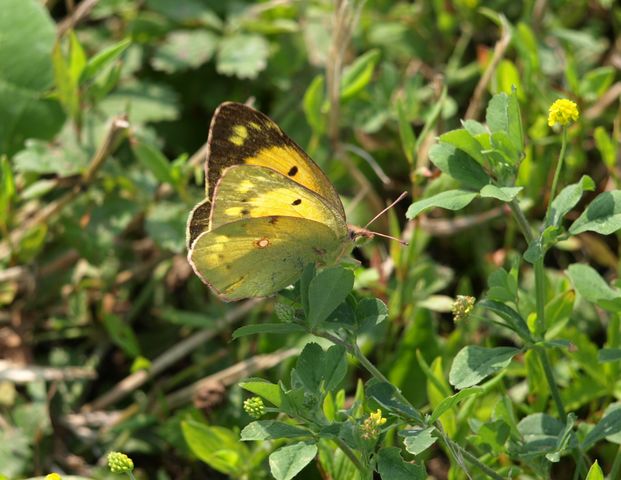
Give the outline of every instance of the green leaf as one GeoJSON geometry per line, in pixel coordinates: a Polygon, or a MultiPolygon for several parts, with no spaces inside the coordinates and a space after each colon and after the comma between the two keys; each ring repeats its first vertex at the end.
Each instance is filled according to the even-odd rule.
{"type": "Polygon", "coordinates": [[[502,318],[506,322],[507,326],[517,333],[524,341],[531,342],[533,341],[530,331],[526,322],[518,312],[506,304],[489,299],[485,299],[476,304],[495,313],[502,318]]]}
{"type": "Polygon", "coordinates": [[[132,357],[138,357],[140,354],[140,347],[137,338],[129,324],[125,322],[118,316],[111,313],[106,313],[103,318],[106,329],[113,343],[120,347],[127,354],[132,357]]]}
{"type": "Polygon", "coordinates": [[[276,480],[289,480],[293,478],[308,464],[313,460],[317,453],[317,446],[314,444],[309,444],[301,442],[296,444],[283,447],[273,452],[269,457],[269,463],[271,472],[276,480]]]}
{"type": "Polygon", "coordinates": [[[254,379],[248,379],[239,383],[240,387],[265,399],[277,407],[280,407],[281,403],[281,390],[279,386],[266,380],[253,378],[254,379]]]}
{"type": "Polygon", "coordinates": [[[253,79],[257,77],[259,73],[267,67],[267,59],[269,55],[269,44],[265,38],[259,35],[238,33],[223,38],[220,43],[217,55],[217,61],[216,68],[218,73],[229,76],[235,76],[241,79],[253,79]]]}
{"type": "Polygon", "coordinates": [[[10,164],[6,156],[0,156],[0,225],[4,225],[5,229],[8,225],[10,208],[15,192],[15,186],[13,174],[10,164]]]}
{"type": "Polygon", "coordinates": [[[0,153],[13,153],[18,150],[27,138],[51,139],[61,128],[65,118],[61,107],[56,99],[46,98],[45,94],[53,85],[54,74],[51,55],[56,40],[56,26],[43,4],[37,0],[1,0],[0,29],[2,39],[0,43],[0,110],[2,117],[0,124],[0,153]]]}
{"type": "Polygon", "coordinates": [[[604,480],[604,475],[602,470],[598,463],[598,460],[595,460],[593,464],[591,466],[589,470],[585,479],[586,480],[604,480]]]}
{"type": "Polygon", "coordinates": [[[621,360],[621,348],[601,348],[598,353],[598,360],[600,363],[615,362],[621,360]]]}
{"type": "MultiPolygon", "coordinates": [[[[616,412],[621,411],[621,402],[616,402],[608,405],[604,412],[604,418],[609,416],[616,412]]],[[[613,433],[606,436],[606,441],[617,444],[621,445],[621,432],[617,433],[613,433]]]]}
{"type": "Polygon", "coordinates": [[[471,387],[462,390],[455,394],[442,400],[433,411],[429,420],[429,423],[433,423],[437,420],[446,412],[454,408],[460,402],[464,399],[468,397],[482,393],[485,390],[481,387],[471,387]]]}
{"type": "Polygon", "coordinates": [[[367,397],[372,398],[380,404],[385,409],[393,413],[403,417],[407,420],[415,421],[417,423],[422,423],[423,419],[421,414],[409,404],[403,403],[396,395],[396,389],[392,384],[385,382],[380,383],[376,383],[369,386],[366,391],[367,397]]]}
{"type": "Polygon", "coordinates": [[[80,111],[79,93],[77,80],[73,76],[70,63],[64,56],[60,40],[55,45],[52,55],[56,88],[56,93],[66,112],[73,118],[77,118],[80,111]]]}
{"type": "MultiPolygon", "coordinates": [[[[485,125],[475,120],[469,119],[463,120],[461,122],[465,130],[470,133],[471,137],[475,137],[479,135],[488,135],[489,132],[485,125]]],[[[447,142],[450,143],[452,142],[447,142]]]]}
{"type": "Polygon", "coordinates": [[[181,428],[185,441],[193,453],[201,460],[206,463],[212,468],[227,475],[239,476],[245,467],[245,463],[249,456],[248,448],[238,440],[238,434],[224,427],[210,426],[191,420],[181,421],[181,428]]]}
{"type": "MultiPolygon", "coordinates": [[[[503,92],[493,96],[488,105],[486,113],[486,121],[492,133],[503,132],[507,134],[514,150],[519,153],[523,151],[523,135],[521,118],[517,96],[514,91],[509,95],[503,92]]],[[[515,158],[511,164],[516,164],[519,158],[515,158]]]]}
{"type": "Polygon", "coordinates": [[[69,37],[70,43],[69,68],[71,80],[75,86],[77,94],[79,92],[77,88],[87,62],[86,55],[74,31],[70,31],[69,37]]]}
{"type": "Polygon", "coordinates": [[[450,210],[460,210],[472,202],[478,195],[478,193],[465,190],[449,190],[415,202],[411,204],[406,213],[406,217],[411,220],[426,209],[438,207],[450,210]]]}
{"type": "Polygon", "coordinates": [[[263,421],[255,421],[250,423],[241,431],[240,438],[242,441],[265,440],[270,440],[284,438],[292,438],[312,436],[312,433],[308,430],[282,422],[273,420],[265,420],[263,421]]]}
{"type": "Polygon", "coordinates": [[[120,57],[131,44],[131,38],[127,38],[100,51],[88,60],[82,73],[80,80],[81,83],[91,80],[101,72],[116,59],[120,57]]]}
{"type": "Polygon", "coordinates": [[[569,232],[574,235],[588,231],[593,231],[602,234],[607,235],[621,229],[621,190],[614,190],[601,193],[589,204],[581,215],[570,227],[569,232]]]}
{"type": "Polygon", "coordinates": [[[498,91],[505,93],[510,96],[515,88],[516,95],[520,100],[524,100],[523,89],[521,85],[520,73],[514,63],[507,59],[503,59],[499,64],[496,73],[496,77],[498,84],[498,91]]]}
{"type": "Polygon", "coordinates": [[[576,417],[574,413],[568,413],[565,426],[563,430],[557,437],[557,442],[553,451],[546,453],[545,457],[551,462],[559,462],[562,456],[567,453],[567,450],[571,447],[575,448],[576,444],[573,433],[576,417]]]}
{"type": "Polygon", "coordinates": [[[502,268],[498,268],[489,275],[488,280],[489,289],[486,295],[486,299],[495,300],[501,302],[509,302],[516,303],[517,299],[517,294],[518,288],[516,279],[513,275],[502,268]]]}
{"type": "MultiPolygon", "coordinates": [[[[423,429],[407,429],[399,432],[400,436],[404,437],[405,450],[414,455],[418,455],[435,443],[437,439],[433,434],[436,430],[434,426],[423,429]]],[[[436,419],[429,422],[431,423],[435,422],[436,419]]]]}
{"type": "Polygon", "coordinates": [[[616,159],[616,147],[615,143],[611,138],[604,127],[598,125],[595,129],[593,134],[596,146],[601,156],[602,160],[606,165],[610,169],[615,167],[616,159]]]}
{"type": "Polygon", "coordinates": [[[494,198],[500,200],[504,202],[511,202],[518,194],[524,187],[499,187],[491,184],[487,184],[481,189],[479,193],[482,198],[494,198]]]}
{"type": "Polygon", "coordinates": [[[553,338],[563,330],[569,320],[572,313],[576,295],[574,290],[569,290],[560,293],[547,303],[545,307],[544,315],[546,326],[546,338],[553,338]]]}
{"type": "Polygon", "coordinates": [[[588,265],[584,264],[572,264],[567,268],[567,273],[574,287],[578,293],[588,301],[596,304],[605,309],[615,312],[621,311],[621,291],[611,288],[595,269],[588,265]]]}
{"type": "Polygon", "coordinates": [[[351,270],[347,270],[341,267],[333,267],[321,271],[310,283],[308,291],[309,307],[308,322],[313,329],[320,323],[327,319],[340,303],[342,303],[352,290],[354,281],[354,275],[351,270]]]}
{"type": "Polygon", "coordinates": [[[615,68],[611,66],[602,66],[589,71],[580,79],[579,88],[579,94],[585,101],[590,102],[595,101],[607,91],[614,81],[615,75],[615,68]]]}
{"type": "Polygon", "coordinates": [[[520,454],[532,457],[545,455],[546,453],[554,451],[557,445],[558,438],[564,430],[564,425],[556,419],[544,413],[536,413],[523,418],[518,424],[518,431],[522,436],[524,442],[520,450],[520,454]]]}
{"type": "Polygon", "coordinates": [[[236,329],[232,334],[233,340],[245,336],[270,333],[273,334],[284,334],[305,332],[306,330],[303,326],[291,323],[259,323],[261,324],[245,325],[236,329]]]}
{"type": "Polygon", "coordinates": [[[187,211],[187,206],[181,203],[168,201],[161,201],[157,203],[147,212],[145,220],[145,228],[151,238],[162,248],[178,254],[185,252],[185,231],[187,211]]]}
{"type": "Polygon", "coordinates": [[[385,303],[381,300],[377,298],[364,298],[357,303],[355,313],[356,321],[360,330],[364,330],[368,328],[371,328],[379,324],[388,318],[388,309],[385,303]]]}
{"type": "Polygon", "coordinates": [[[342,100],[346,100],[353,97],[365,88],[372,78],[374,70],[380,56],[380,49],[373,49],[363,54],[359,57],[351,64],[343,69],[340,87],[340,95],[342,100]]]}
{"type": "Polygon", "coordinates": [[[414,166],[414,156],[416,152],[416,137],[411,125],[406,115],[404,102],[397,102],[398,125],[402,149],[411,167],[414,166]]]}
{"type": "Polygon", "coordinates": [[[400,453],[401,449],[394,447],[380,449],[378,456],[378,470],[382,480],[424,480],[428,477],[424,465],[415,465],[404,461],[400,453]]]}
{"type": "Polygon", "coordinates": [[[178,30],[171,33],[167,36],[163,44],[157,48],[152,59],[153,68],[169,73],[174,73],[190,69],[196,68],[210,60],[216,51],[218,43],[219,37],[210,31],[202,30],[178,30]]]}
{"type": "Polygon", "coordinates": [[[607,437],[612,436],[618,436],[621,432],[621,408],[615,408],[608,412],[587,435],[582,442],[582,448],[585,452],[592,448],[597,443],[607,437]]]}
{"type": "Polygon", "coordinates": [[[309,288],[311,281],[315,278],[316,272],[316,267],[314,263],[309,263],[311,264],[306,265],[299,282],[300,288],[300,293],[301,301],[305,316],[308,318],[309,314],[310,307],[309,302],[309,288]]]}
{"type": "Polygon", "coordinates": [[[473,189],[478,191],[491,181],[489,176],[483,169],[481,165],[467,154],[454,146],[446,143],[437,143],[430,148],[429,155],[430,159],[440,170],[461,183],[464,187],[473,189]]]}
{"type": "Polygon", "coordinates": [[[329,392],[334,390],[338,387],[345,377],[347,373],[347,365],[346,352],[345,348],[339,345],[333,345],[325,352],[323,365],[322,366],[322,374],[324,382],[324,389],[329,392]]]}
{"type": "Polygon", "coordinates": [[[315,133],[320,134],[324,132],[326,124],[325,115],[323,111],[323,107],[325,100],[325,77],[322,75],[317,75],[313,80],[305,92],[303,100],[303,107],[307,121],[315,133]]]}
{"type": "Polygon", "coordinates": [[[99,106],[103,112],[109,115],[117,115],[128,112],[130,123],[137,124],[161,121],[174,120],[179,116],[178,94],[168,86],[142,81],[131,81],[122,85],[100,102],[99,106]]]}
{"type": "Polygon", "coordinates": [[[508,366],[514,356],[520,352],[520,349],[509,347],[502,347],[488,348],[476,346],[467,346],[458,352],[453,361],[449,375],[449,382],[456,388],[460,390],[477,384],[490,375],[508,366]]]}
{"type": "Polygon", "coordinates": [[[467,154],[481,165],[487,164],[485,156],[482,152],[482,146],[474,136],[465,128],[463,129],[457,129],[445,133],[439,137],[440,141],[453,146],[467,154]]]}
{"type": "Polygon", "coordinates": [[[293,387],[303,386],[306,391],[312,393],[318,393],[323,377],[324,352],[321,346],[316,343],[311,342],[305,346],[297,360],[295,369],[291,374],[301,382],[293,387]]]}
{"type": "Polygon", "coordinates": [[[176,183],[171,171],[171,164],[167,158],[161,153],[159,149],[152,145],[143,141],[139,141],[132,145],[132,149],[136,157],[144,167],[148,169],[160,183],[168,183],[174,186],[176,183]]]}
{"type": "Polygon", "coordinates": [[[555,226],[560,227],[563,219],[568,212],[577,205],[585,191],[593,191],[595,188],[595,184],[591,177],[584,175],[577,183],[569,185],[562,189],[560,193],[552,200],[550,207],[550,214],[545,223],[546,226],[555,226]]]}

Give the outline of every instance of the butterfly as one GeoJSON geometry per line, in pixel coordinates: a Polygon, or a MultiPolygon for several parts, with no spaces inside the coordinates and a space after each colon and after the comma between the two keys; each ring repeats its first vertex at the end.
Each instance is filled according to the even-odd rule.
{"type": "Polygon", "coordinates": [[[227,102],[220,105],[214,114],[210,125],[205,173],[205,199],[192,210],[187,225],[188,260],[195,272],[221,299],[228,301],[268,296],[294,283],[301,275],[307,264],[329,265],[350,252],[356,239],[361,236],[370,236],[370,232],[356,227],[348,227],[342,202],[332,184],[317,164],[266,115],[243,104],[227,102]]]}

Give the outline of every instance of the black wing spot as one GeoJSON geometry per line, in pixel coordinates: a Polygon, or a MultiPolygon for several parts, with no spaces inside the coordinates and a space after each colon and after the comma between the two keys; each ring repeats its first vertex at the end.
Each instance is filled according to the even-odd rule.
{"type": "Polygon", "coordinates": [[[244,209],[240,211],[241,215],[247,215],[251,212],[247,209],[244,209]]]}
{"type": "Polygon", "coordinates": [[[302,200],[301,199],[297,199],[292,202],[292,205],[296,206],[301,204],[302,200]]]}
{"type": "Polygon", "coordinates": [[[246,198],[244,198],[240,200],[240,202],[245,203],[248,201],[246,198]]]}
{"type": "Polygon", "coordinates": [[[297,166],[293,166],[288,172],[288,176],[292,177],[296,175],[298,171],[298,167],[297,166]]]}

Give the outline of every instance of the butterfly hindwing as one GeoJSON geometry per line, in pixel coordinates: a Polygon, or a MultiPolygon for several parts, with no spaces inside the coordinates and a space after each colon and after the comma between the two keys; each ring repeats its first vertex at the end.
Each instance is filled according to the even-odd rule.
{"type": "Polygon", "coordinates": [[[251,297],[258,297],[270,295],[293,283],[300,275],[307,263],[331,263],[342,245],[329,227],[321,223],[301,218],[281,216],[272,216],[246,219],[224,224],[200,235],[194,243],[189,255],[189,259],[196,273],[219,294],[221,298],[228,301],[251,297]]]}
{"type": "Polygon", "coordinates": [[[315,162],[266,115],[243,104],[227,102],[221,105],[215,113],[211,123],[208,142],[209,147],[208,158],[206,165],[206,192],[208,198],[212,198],[215,186],[226,168],[235,165],[255,165],[269,167],[319,195],[344,219],[345,215],[342,204],[332,184],[315,162]]]}
{"type": "Polygon", "coordinates": [[[338,213],[314,192],[292,181],[278,172],[266,167],[251,165],[240,165],[227,168],[215,188],[210,222],[212,228],[243,218],[249,218],[275,216],[283,216],[303,218],[324,224],[333,230],[336,237],[340,239],[347,237],[347,226],[338,213]]]}

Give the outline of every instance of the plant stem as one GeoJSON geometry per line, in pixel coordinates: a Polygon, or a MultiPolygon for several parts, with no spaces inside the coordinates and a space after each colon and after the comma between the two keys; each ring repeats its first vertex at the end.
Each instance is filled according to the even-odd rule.
{"type": "Polygon", "coordinates": [[[563,125],[562,130],[562,143],[561,148],[557,162],[556,168],[550,193],[548,205],[546,213],[546,219],[549,219],[551,212],[551,204],[555,197],[561,170],[564,162],[564,158],[566,149],[567,139],[567,127],[563,125]]]}
{"type": "Polygon", "coordinates": [[[340,448],[350,460],[361,474],[363,479],[367,478],[369,473],[368,471],[356,456],[352,449],[341,439],[337,437],[334,440],[340,448]]]}
{"type": "Polygon", "coordinates": [[[468,462],[469,462],[487,475],[487,476],[496,480],[505,480],[505,477],[498,474],[493,470],[482,462],[472,454],[458,444],[451,441],[453,448],[457,449],[468,462]]]}
{"type": "Polygon", "coordinates": [[[548,353],[544,348],[537,348],[537,353],[544,370],[545,376],[549,386],[552,397],[555,403],[558,415],[561,420],[566,419],[566,414],[563,402],[556,384],[548,353]]]}
{"type": "MultiPolygon", "coordinates": [[[[485,473],[491,478],[498,480],[504,480],[504,478],[496,473],[490,468],[458,444],[454,442],[443,433],[441,425],[436,426],[441,433],[442,438],[447,445],[448,451],[458,451],[469,462],[485,473]]],[[[380,381],[390,383],[386,377],[372,364],[360,350],[357,344],[354,341],[350,351],[358,360],[365,369],[375,378],[380,381]]],[[[395,388],[395,395],[399,400],[407,405],[412,405],[399,390],[395,388]]]]}
{"type": "Polygon", "coordinates": [[[610,479],[619,478],[621,475],[621,445],[615,457],[610,473],[609,477],[610,479]]]}

